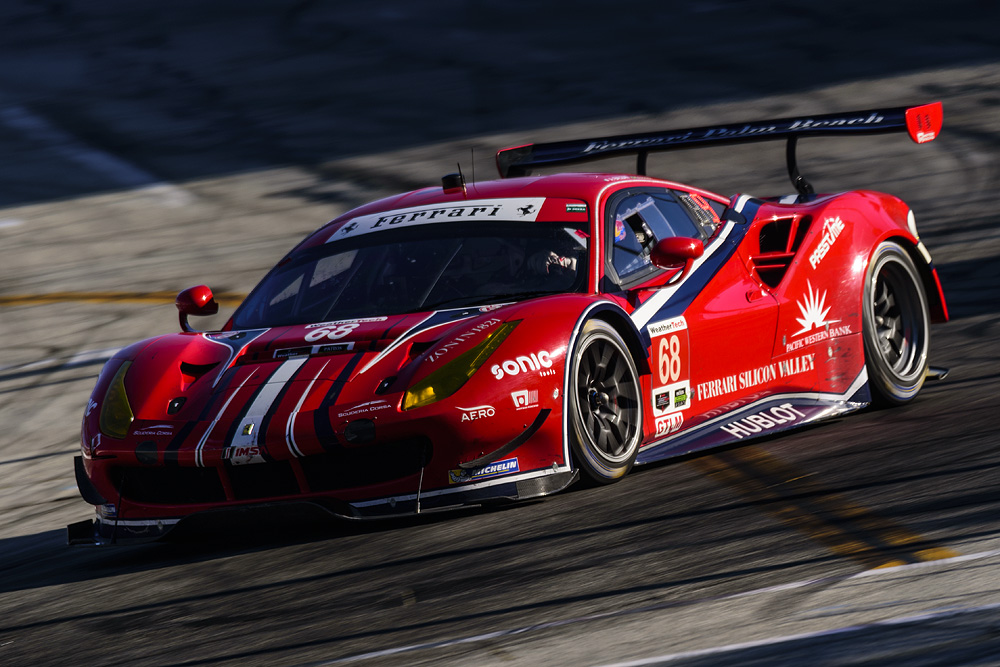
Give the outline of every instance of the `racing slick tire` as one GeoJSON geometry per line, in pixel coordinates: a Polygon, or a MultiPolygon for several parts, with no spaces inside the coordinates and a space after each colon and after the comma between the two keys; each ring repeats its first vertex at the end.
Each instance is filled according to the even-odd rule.
{"type": "Polygon", "coordinates": [[[584,325],[572,359],[568,400],[571,424],[571,439],[575,461],[588,480],[601,484],[609,484],[623,477],[631,468],[636,458],[642,438],[642,405],[639,378],[634,360],[620,334],[609,324],[601,320],[591,320],[584,325]]]}
{"type": "Polygon", "coordinates": [[[898,243],[887,241],[880,244],[874,251],[866,273],[862,306],[862,321],[865,357],[874,404],[883,406],[903,404],[913,399],[921,389],[927,372],[929,352],[929,313],[926,294],[917,269],[908,253],[898,243]]]}

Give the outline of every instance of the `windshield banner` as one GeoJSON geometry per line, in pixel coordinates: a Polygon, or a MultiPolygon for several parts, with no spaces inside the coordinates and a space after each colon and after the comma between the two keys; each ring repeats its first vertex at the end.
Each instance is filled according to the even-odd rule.
{"type": "Polygon", "coordinates": [[[518,198],[487,200],[472,200],[407,208],[356,217],[340,226],[326,242],[329,242],[382,230],[442,222],[496,221],[535,221],[546,198],[537,198],[518,198]]]}

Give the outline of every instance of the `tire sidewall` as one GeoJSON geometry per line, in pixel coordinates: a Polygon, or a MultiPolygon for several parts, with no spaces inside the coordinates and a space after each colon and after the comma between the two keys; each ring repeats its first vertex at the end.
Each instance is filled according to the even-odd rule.
{"type": "Polygon", "coordinates": [[[929,354],[929,311],[924,286],[913,260],[901,246],[891,240],[880,244],[874,251],[865,276],[862,305],[862,319],[865,359],[875,404],[901,405],[913,399],[921,389],[925,378],[929,354]],[[885,271],[896,272],[896,278],[904,277],[908,288],[913,291],[906,298],[915,299],[919,313],[915,321],[908,324],[918,328],[917,357],[920,361],[907,374],[899,374],[887,363],[879,349],[873,299],[877,278],[885,271]]]}
{"type": "Polygon", "coordinates": [[[643,403],[638,371],[627,345],[615,328],[602,320],[590,320],[584,326],[577,342],[570,367],[570,388],[567,394],[567,407],[569,411],[570,441],[575,462],[589,480],[602,484],[608,484],[619,480],[631,469],[637,456],[643,435],[643,403]],[[590,444],[591,440],[583,426],[577,379],[583,354],[589,345],[598,340],[604,340],[614,345],[618,352],[627,363],[635,386],[637,410],[633,434],[624,453],[616,457],[610,457],[590,444]]]}

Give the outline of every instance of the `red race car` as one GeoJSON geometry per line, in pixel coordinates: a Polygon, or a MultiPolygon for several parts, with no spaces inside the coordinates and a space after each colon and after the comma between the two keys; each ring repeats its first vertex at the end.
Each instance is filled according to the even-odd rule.
{"type": "Polygon", "coordinates": [[[342,215],[306,238],[269,272],[220,331],[193,331],[187,318],[218,310],[209,287],[192,287],[176,298],[183,332],[148,339],[121,350],[105,365],[86,409],[75,473],[83,499],[96,506],[97,518],[69,526],[72,543],[156,538],[196,513],[304,501],[353,520],[544,496],[562,490],[582,476],[596,484],[617,481],[634,465],[771,434],[863,408],[873,400],[897,405],[914,399],[926,379],[944,373],[928,366],[929,324],[947,320],[946,305],[934,267],[905,202],[870,190],[818,196],[797,171],[794,148],[799,137],[907,131],[918,144],[935,139],[942,123],[941,104],[935,104],[514,147],[498,151],[499,180],[467,184],[460,175],[446,176],[442,185],[379,200],[342,215]],[[777,198],[723,197],[708,191],[643,175],[649,151],[775,139],[787,140],[788,169],[798,194],[777,198]],[[576,172],[532,177],[529,171],[623,154],[636,155],[638,175],[576,172]]]}

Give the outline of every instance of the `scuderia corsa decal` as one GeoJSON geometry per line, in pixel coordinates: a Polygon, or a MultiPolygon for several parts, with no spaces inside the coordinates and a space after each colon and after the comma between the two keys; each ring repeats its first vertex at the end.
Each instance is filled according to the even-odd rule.
{"type": "Polygon", "coordinates": [[[355,218],[335,231],[326,242],[330,242],[363,234],[404,227],[427,224],[449,222],[490,221],[535,221],[546,199],[541,197],[534,198],[517,198],[490,200],[470,200],[400,209],[381,213],[359,216],[355,218]]]}
{"type": "Polygon", "coordinates": [[[651,406],[655,421],[657,436],[664,436],[679,430],[684,421],[683,412],[690,407],[692,398],[691,394],[689,356],[689,341],[687,325],[683,315],[670,319],[650,324],[646,327],[651,340],[652,363],[653,371],[651,382],[651,406]]]}

